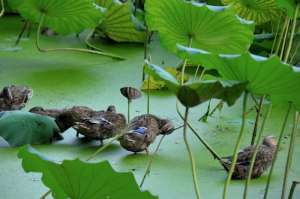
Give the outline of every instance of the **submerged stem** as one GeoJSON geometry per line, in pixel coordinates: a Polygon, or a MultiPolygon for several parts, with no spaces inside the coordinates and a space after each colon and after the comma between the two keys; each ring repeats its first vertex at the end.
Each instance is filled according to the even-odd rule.
{"type": "Polygon", "coordinates": [[[256,117],[254,126],[252,135],[251,144],[252,145],[254,145],[256,138],[256,136],[259,124],[260,115],[262,110],[264,99],[265,98],[263,95],[260,99],[259,105],[256,117]]]}
{"type": "Polygon", "coordinates": [[[197,177],[196,166],[195,160],[192,151],[191,146],[189,144],[187,136],[187,125],[189,109],[190,108],[186,107],[185,112],[184,121],[183,134],[184,140],[189,156],[190,162],[192,169],[192,174],[194,186],[194,189],[197,199],[200,199],[200,192],[199,185],[197,177]]]}
{"type": "Polygon", "coordinates": [[[43,25],[46,14],[42,14],[41,16],[40,23],[39,21],[36,37],[36,45],[37,49],[41,52],[45,52],[62,51],[66,51],[81,52],[95,54],[101,55],[109,57],[120,60],[124,60],[125,58],[114,54],[102,52],[97,51],[88,49],[78,48],[57,48],[45,49],[40,46],[40,35],[41,29],[43,25]]]}
{"type": "Polygon", "coordinates": [[[139,186],[140,186],[141,189],[143,185],[147,176],[150,172],[154,157],[157,153],[166,135],[163,135],[160,140],[153,154],[154,155],[149,155],[149,160],[147,165],[146,170],[144,174],[141,182],[139,186]]]}
{"type": "Polygon", "coordinates": [[[227,195],[228,187],[231,181],[232,176],[234,171],[238,156],[238,151],[240,147],[241,142],[244,132],[246,121],[246,113],[248,97],[248,93],[247,91],[244,95],[243,103],[243,107],[242,122],[240,131],[235,147],[233,155],[233,160],[231,164],[231,165],[227,178],[226,182],[224,186],[223,197],[223,199],[226,199],[227,197],[227,195]]]}
{"type": "Polygon", "coordinates": [[[260,146],[261,139],[263,135],[264,130],[266,122],[270,115],[272,109],[272,105],[271,103],[269,107],[268,107],[262,123],[258,137],[256,141],[256,145],[252,156],[249,170],[247,178],[245,185],[244,193],[243,198],[244,199],[246,199],[247,198],[248,188],[250,184],[251,179],[254,166],[256,159],[257,154],[260,146]]]}
{"type": "Polygon", "coordinates": [[[300,113],[296,112],[294,118],[294,120],[292,132],[290,140],[289,148],[288,153],[288,155],[285,167],[284,177],[283,184],[282,188],[281,199],[284,199],[286,194],[287,184],[288,176],[292,163],[293,153],[295,144],[296,134],[297,129],[299,120],[299,114],[300,113]]]}
{"type": "Polygon", "coordinates": [[[289,199],[293,199],[294,192],[297,185],[300,184],[300,182],[296,181],[293,181],[290,191],[288,198],[289,199]]]}
{"type": "Polygon", "coordinates": [[[1,4],[0,18],[1,17],[4,15],[5,12],[4,1],[5,0],[0,0],[1,4]]]}
{"type": "Polygon", "coordinates": [[[276,150],[274,155],[274,159],[273,159],[270,171],[268,176],[267,183],[265,188],[264,199],[267,199],[269,191],[270,184],[274,168],[277,157],[281,143],[282,137],[283,137],[286,126],[290,112],[292,108],[292,104],[290,103],[286,114],[284,118],[284,121],[281,130],[278,140],[278,142],[276,150]]]}
{"type": "Polygon", "coordinates": [[[297,21],[298,14],[300,7],[300,3],[298,3],[296,7],[294,17],[292,23],[292,28],[290,37],[289,42],[285,56],[284,61],[285,62],[287,62],[289,58],[293,43],[295,32],[297,21]]]}

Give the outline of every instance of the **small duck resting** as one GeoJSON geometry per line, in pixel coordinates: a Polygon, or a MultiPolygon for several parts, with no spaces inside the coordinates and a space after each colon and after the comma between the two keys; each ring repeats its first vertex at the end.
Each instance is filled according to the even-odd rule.
{"type": "MultiPolygon", "coordinates": [[[[275,138],[272,136],[268,136],[264,138],[263,142],[259,147],[255,161],[251,178],[257,178],[261,176],[270,166],[272,163],[277,146],[277,142],[275,138]]],[[[238,157],[237,161],[232,177],[232,179],[246,179],[250,168],[251,160],[253,156],[255,149],[255,147],[256,146],[252,145],[245,148],[240,152],[238,153],[238,157]]],[[[232,163],[232,156],[228,156],[230,157],[224,157],[222,163],[223,166],[227,172],[229,171],[232,163]]]]}
{"type": "Polygon", "coordinates": [[[120,138],[119,141],[122,147],[127,150],[135,153],[145,151],[148,153],[148,148],[151,143],[153,143],[158,135],[166,135],[171,133],[174,131],[174,127],[170,120],[164,119],[162,119],[154,115],[150,114],[143,114],[145,115],[138,116],[132,119],[129,125],[128,129],[128,133],[127,133],[120,138]]]}

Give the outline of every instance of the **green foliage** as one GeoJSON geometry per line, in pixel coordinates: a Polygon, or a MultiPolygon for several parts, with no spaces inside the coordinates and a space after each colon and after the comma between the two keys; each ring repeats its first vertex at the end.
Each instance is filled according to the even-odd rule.
{"type": "Polygon", "coordinates": [[[252,20],[256,22],[256,24],[260,24],[265,23],[272,20],[278,20],[281,13],[281,11],[278,7],[276,1],[277,0],[223,0],[224,5],[231,5],[231,6],[239,16],[248,20],[252,20]]]}
{"type": "Polygon", "coordinates": [[[179,100],[184,106],[189,107],[193,107],[200,104],[205,102],[213,98],[221,99],[225,102],[230,106],[234,104],[237,99],[238,99],[245,89],[247,84],[246,82],[230,81],[204,81],[193,83],[186,84],[181,86],[178,82],[175,77],[174,77],[168,72],[156,65],[148,63],[145,68],[145,72],[159,80],[165,82],[169,89],[175,93],[179,100]]]}
{"type": "Polygon", "coordinates": [[[59,132],[59,129],[53,119],[49,117],[35,114],[27,112],[17,111],[11,111],[9,112],[5,112],[3,116],[0,119],[0,136],[4,138],[11,146],[19,146],[27,144],[38,144],[51,143],[55,134],[59,132]]]}
{"type": "MultiPolygon", "coordinates": [[[[277,2],[278,7],[282,8],[286,13],[289,17],[293,18],[297,4],[297,0],[276,0],[277,2]]],[[[298,16],[299,18],[300,16],[300,12],[298,16]]],[[[298,0],[298,4],[300,3],[298,0]]]]}
{"type": "Polygon", "coordinates": [[[27,172],[35,172],[42,173],[42,181],[51,191],[54,198],[61,199],[71,198],[74,199],[102,199],[106,198],[113,199],[156,199],[158,198],[153,196],[148,192],[141,192],[132,173],[119,173],[114,170],[107,161],[99,163],[87,163],[83,162],[78,159],[72,160],[65,160],[60,164],[50,161],[33,148],[29,146],[26,146],[21,148],[19,152],[18,157],[22,159],[22,163],[23,169],[27,172]]]}
{"type": "Polygon", "coordinates": [[[236,17],[235,13],[223,7],[209,6],[193,2],[188,2],[181,0],[151,0],[146,2],[145,6],[146,12],[146,21],[151,31],[158,31],[159,33],[162,45],[173,52],[177,52],[176,44],[179,44],[188,46],[190,45],[196,48],[199,48],[216,53],[240,53],[245,51],[248,49],[253,38],[253,25],[249,22],[243,20],[236,17]]]}
{"type": "Polygon", "coordinates": [[[99,11],[96,6],[93,2],[93,0],[63,0],[65,1],[57,0],[18,0],[19,4],[17,7],[17,9],[22,16],[26,19],[31,21],[37,23],[41,20],[41,16],[45,15],[44,21],[44,25],[48,27],[61,34],[77,33],[83,31],[84,29],[96,27],[102,17],[102,12],[99,11]]]}
{"type": "Polygon", "coordinates": [[[213,54],[201,50],[183,47],[179,47],[181,52],[179,53],[182,57],[190,59],[190,61],[199,64],[208,69],[216,69],[224,79],[233,80],[244,81],[248,82],[247,90],[254,94],[261,95],[269,95],[273,101],[282,103],[293,102],[300,109],[300,73],[295,71],[296,69],[289,65],[281,62],[279,58],[275,56],[268,58],[258,56],[248,53],[237,55],[221,55],[213,54]]]}
{"type": "Polygon", "coordinates": [[[138,21],[132,14],[130,1],[123,3],[117,0],[97,0],[96,3],[100,6],[106,8],[106,10],[104,13],[104,18],[102,22],[98,26],[96,30],[104,33],[108,37],[113,40],[119,42],[138,42],[143,43],[145,39],[145,31],[139,31],[136,24],[134,22],[136,21],[138,24],[138,21]]]}

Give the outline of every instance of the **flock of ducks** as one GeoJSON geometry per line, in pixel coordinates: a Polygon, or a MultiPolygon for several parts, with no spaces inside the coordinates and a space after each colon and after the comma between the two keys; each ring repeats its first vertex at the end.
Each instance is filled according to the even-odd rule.
{"type": "MultiPolygon", "coordinates": [[[[145,151],[148,153],[148,148],[155,140],[157,136],[171,134],[175,129],[171,121],[167,119],[163,119],[151,114],[145,114],[138,116],[127,122],[126,117],[122,114],[117,112],[115,106],[109,106],[106,110],[96,111],[88,107],[82,106],[75,106],[71,108],[61,109],[45,109],[42,107],[33,107],[29,112],[54,118],[62,133],[72,127],[77,131],[77,136],[82,135],[87,138],[93,140],[99,140],[102,145],[103,140],[119,136],[118,140],[123,148],[134,153],[145,151]]],[[[32,97],[32,89],[22,86],[13,86],[4,87],[0,94],[0,112],[18,110],[24,108],[29,99],[32,97]]],[[[271,136],[267,136],[259,147],[252,174],[252,178],[260,177],[269,167],[272,163],[277,146],[276,139],[271,136]]],[[[246,179],[253,154],[256,147],[252,145],[245,148],[238,154],[238,158],[233,175],[232,179],[246,179]]],[[[140,98],[141,94],[138,90],[130,87],[125,87],[120,89],[122,95],[128,99],[128,105],[134,99],[140,98]]],[[[221,165],[229,172],[232,160],[232,156],[222,158],[221,165]]]]}

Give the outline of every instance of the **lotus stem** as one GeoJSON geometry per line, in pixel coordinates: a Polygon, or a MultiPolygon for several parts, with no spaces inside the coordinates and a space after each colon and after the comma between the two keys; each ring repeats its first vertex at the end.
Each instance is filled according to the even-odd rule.
{"type": "Polygon", "coordinates": [[[2,17],[4,15],[5,11],[4,0],[1,0],[0,3],[1,1],[1,6],[0,17],[2,17]]]}
{"type": "Polygon", "coordinates": [[[260,100],[257,113],[254,126],[252,134],[251,145],[254,145],[256,138],[257,131],[258,129],[260,116],[262,111],[263,104],[265,96],[262,96],[260,99],[260,100]]]}
{"type": "Polygon", "coordinates": [[[293,181],[290,191],[288,198],[289,199],[293,199],[294,192],[297,185],[300,184],[300,182],[296,181],[293,181]]]}
{"type": "Polygon", "coordinates": [[[212,116],[218,108],[222,107],[224,102],[221,100],[214,108],[210,113],[209,116],[212,116]]]}
{"type": "Polygon", "coordinates": [[[198,182],[196,169],[196,165],[192,150],[190,145],[188,141],[187,134],[187,125],[189,109],[190,108],[186,107],[185,112],[184,120],[183,133],[184,140],[189,156],[191,166],[192,170],[192,174],[194,186],[194,190],[196,195],[196,198],[199,199],[201,198],[200,195],[199,183],[198,182]]]}
{"type": "MultiPolygon", "coordinates": [[[[149,42],[148,43],[150,36],[150,32],[147,26],[146,27],[146,34],[144,44],[144,60],[148,59],[148,52],[149,54],[148,50],[148,46],[149,42]]],[[[143,67],[142,80],[143,82],[145,79],[145,72],[143,67]]]]}
{"type": "Polygon", "coordinates": [[[130,122],[130,108],[131,100],[128,99],[128,104],[127,117],[128,125],[130,122]]]}
{"type": "Polygon", "coordinates": [[[200,117],[198,121],[208,122],[207,121],[207,117],[209,116],[211,104],[211,100],[209,100],[207,110],[204,115],[200,117]]]}
{"type": "Polygon", "coordinates": [[[267,199],[268,197],[269,189],[272,176],[274,168],[277,158],[280,146],[281,146],[281,141],[283,137],[284,133],[287,123],[290,112],[292,108],[292,104],[290,103],[289,102],[289,106],[286,114],[284,118],[283,124],[281,130],[278,140],[278,142],[276,150],[274,155],[274,159],[273,159],[270,171],[268,176],[267,183],[265,189],[264,197],[262,198],[267,199]]]}
{"type": "Polygon", "coordinates": [[[198,64],[195,72],[193,81],[197,81],[196,80],[198,73],[198,72],[200,68],[200,64],[198,64]]]}
{"type": "MultiPolygon", "coordinates": [[[[183,64],[181,74],[182,75],[181,78],[181,85],[183,85],[184,84],[185,70],[187,63],[188,59],[186,57],[183,62],[183,64]]],[[[188,47],[191,47],[192,43],[192,37],[189,37],[189,42],[188,47]]]]}
{"type": "Polygon", "coordinates": [[[51,194],[51,190],[48,190],[47,192],[42,195],[40,199],[46,199],[48,195],[49,196],[51,194]]]}
{"type": "Polygon", "coordinates": [[[283,38],[285,30],[287,27],[289,22],[289,18],[287,16],[284,21],[283,27],[281,32],[280,35],[277,45],[275,53],[277,55],[279,55],[279,52],[283,38]]]}
{"type": "MultiPolygon", "coordinates": [[[[214,158],[220,161],[221,163],[222,161],[221,157],[212,149],[212,148],[197,132],[187,120],[187,124],[190,129],[198,139],[211,154],[213,157],[214,158]]],[[[181,119],[184,121],[184,117],[182,113],[180,112],[178,104],[178,102],[177,100],[176,106],[176,110],[181,119]]]]}
{"type": "Polygon", "coordinates": [[[294,61],[298,51],[300,47],[300,43],[299,41],[295,49],[294,50],[294,51],[289,62],[291,64],[293,64],[294,61]]]}
{"type": "Polygon", "coordinates": [[[15,47],[16,46],[19,44],[22,37],[24,33],[28,27],[29,25],[29,21],[25,21],[23,26],[22,27],[21,31],[18,35],[17,39],[15,43],[15,47]]]}
{"type": "Polygon", "coordinates": [[[284,62],[287,62],[289,58],[293,43],[295,32],[297,21],[297,19],[300,7],[300,3],[298,3],[296,7],[294,17],[292,23],[292,28],[290,37],[288,46],[286,52],[284,60],[284,62]]]}
{"type": "Polygon", "coordinates": [[[96,51],[94,50],[79,48],[57,48],[47,49],[41,48],[40,43],[40,35],[41,29],[43,25],[46,14],[42,14],[41,16],[40,23],[39,21],[36,37],[36,45],[37,49],[41,52],[45,52],[62,51],[66,51],[81,52],[95,54],[101,55],[113,58],[113,59],[124,60],[125,58],[120,56],[108,53],[96,51]]]}
{"type": "Polygon", "coordinates": [[[290,21],[288,18],[288,22],[285,30],[283,41],[280,55],[280,58],[282,61],[284,53],[286,47],[287,37],[288,39],[288,34],[290,26],[290,21]]]}
{"type": "Polygon", "coordinates": [[[103,50],[97,47],[89,42],[91,37],[92,37],[95,31],[95,29],[93,29],[93,30],[89,32],[89,33],[85,39],[85,43],[87,46],[88,47],[92,49],[92,50],[96,50],[102,52],[103,52],[103,50]]]}
{"type": "Polygon", "coordinates": [[[122,132],[114,137],[107,143],[101,147],[94,153],[85,160],[88,161],[89,161],[96,157],[96,155],[104,150],[109,146],[116,140],[117,140],[125,134],[126,134],[126,130],[123,130],[122,132]]]}
{"type": "Polygon", "coordinates": [[[163,135],[160,140],[153,154],[151,155],[149,155],[149,160],[147,165],[146,170],[144,174],[141,182],[139,186],[140,186],[141,189],[143,185],[147,176],[150,172],[154,157],[157,153],[166,135],[163,135]]]}
{"type": "Polygon", "coordinates": [[[284,177],[283,184],[282,188],[281,199],[285,199],[287,186],[288,177],[292,163],[294,147],[295,146],[296,134],[298,126],[299,118],[299,114],[300,113],[296,112],[294,118],[293,128],[292,131],[289,146],[288,155],[285,167],[284,177]]]}
{"type": "Polygon", "coordinates": [[[252,174],[253,170],[257,155],[260,146],[261,138],[262,138],[265,127],[266,122],[270,115],[272,108],[272,104],[269,104],[271,105],[267,108],[266,113],[263,120],[256,142],[256,144],[251,161],[249,170],[247,178],[245,185],[244,193],[243,198],[243,199],[247,199],[248,187],[249,187],[252,176],[252,174]]]}
{"type": "Polygon", "coordinates": [[[248,97],[248,93],[247,91],[244,95],[243,103],[243,107],[242,122],[240,131],[235,147],[233,155],[233,160],[231,164],[231,165],[227,178],[226,182],[224,186],[223,197],[223,199],[226,199],[227,197],[228,186],[230,185],[231,179],[234,171],[238,156],[238,151],[240,148],[241,142],[244,132],[246,121],[246,113],[248,97]]]}
{"type": "Polygon", "coordinates": [[[282,20],[282,15],[280,15],[280,20],[279,20],[277,25],[275,37],[273,42],[270,54],[274,54],[273,53],[275,46],[275,45],[277,41],[280,28],[281,18],[282,20]]]}
{"type": "Polygon", "coordinates": [[[148,75],[148,80],[147,85],[148,89],[147,90],[147,114],[150,114],[150,75],[148,75]]]}

